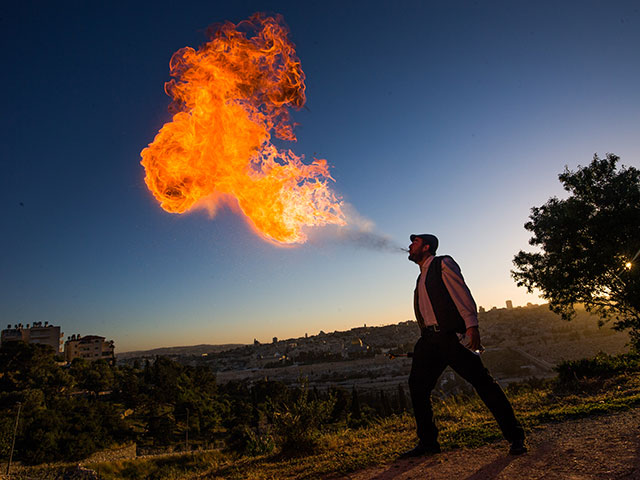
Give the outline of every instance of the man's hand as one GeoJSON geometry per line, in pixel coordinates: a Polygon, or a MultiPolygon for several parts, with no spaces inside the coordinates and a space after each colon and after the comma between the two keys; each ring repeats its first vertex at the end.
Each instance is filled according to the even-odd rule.
{"type": "Polygon", "coordinates": [[[467,346],[470,350],[475,351],[481,349],[481,343],[479,331],[478,326],[467,328],[466,333],[466,337],[468,338],[468,342],[467,346]]]}

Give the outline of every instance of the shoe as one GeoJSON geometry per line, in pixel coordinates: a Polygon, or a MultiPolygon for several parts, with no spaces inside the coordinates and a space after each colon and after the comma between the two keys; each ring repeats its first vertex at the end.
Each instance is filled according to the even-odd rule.
{"type": "Polygon", "coordinates": [[[524,439],[517,439],[512,442],[509,452],[510,455],[520,455],[525,453],[528,451],[526,446],[525,443],[524,439]]]}
{"type": "Polygon", "coordinates": [[[426,455],[431,455],[436,454],[441,452],[440,444],[436,443],[432,445],[428,445],[421,442],[419,442],[416,447],[401,454],[398,458],[412,458],[421,456],[426,455]]]}

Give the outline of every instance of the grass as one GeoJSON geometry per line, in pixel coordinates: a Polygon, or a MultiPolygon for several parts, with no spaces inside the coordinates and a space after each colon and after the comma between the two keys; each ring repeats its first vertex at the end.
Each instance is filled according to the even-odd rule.
{"type": "Polygon", "coordinates": [[[132,460],[88,465],[92,469],[99,471],[102,478],[107,479],[147,479],[151,480],[193,478],[191,475],[219,468],[226,457],[218,451],[199,452],[165,455],[132,460]]]}
{"type": "MultiPolygon", "coordinates": [[[[354,430],[347,429],[322,435],[317,453],[295,457],[287,457],[276,454],[254,457],[229,456],[218,452],[201,452],[163,457],[146,458],[107,464],[94,464],[89,467],[100,471],[103,479],[169,479],[174,480],[197,479],[219,480],[250,479],[258,480],[279,479],[313,479],[342,474],[391,461],[401,452],[413,446],[415,439],[413,418],[410,413],[381,420],[370,427],[354,430]]],[[[556,380],[542,381],[534,380],[508,387],[506,392],[526,430],[531,430],[547,423],[615,412],[640,406],[640,374],[625,370],[611,375],[585,377],[562,381],[556,380]]],[[[501,434],[490,413],[478,398],[474,395],[457,397],[434,403],[434,412],[439,423],[441,444],[444,450],[478,446],[500,440],[501,434]]]]}
{"type": "MultiPolygon", "coordinates": [[[[346,428],[324,433],[319,439],[319,446],[313,454],[287,457],[279,453],[252,457],[225,454],[219,451],[204,451],[139,458],[132,460],[86,464],[87,467],[99,472],[103,480],[184,480],[188,479],[207,480],[266,480],[270,479],[287,480],[327,478],[390,462],[401,452],[413,446],[416,439],[413,417],[409,413],[381,420],[368,427],[355,430],[346,428]]],[[[548,423],[617,412],[640,406],[640,378],[638,358],[599,356],[593,359],[561,364],[558,368],[559,377],[552,380],[532,380],[509,386],[506,391],[525,429],[530,431],[548,423]]],[[[501,440],[501,434],[491,414],[476,395],[464,395],[434,402],[434,412],[440,428],[440,442],[444,451],[458,448],[471,448],[501,440]]],[[[11,479],[38,479],[45,480],[62,478],[63,473],[72,463],[23,468],[12,474],[11,479]]]]}

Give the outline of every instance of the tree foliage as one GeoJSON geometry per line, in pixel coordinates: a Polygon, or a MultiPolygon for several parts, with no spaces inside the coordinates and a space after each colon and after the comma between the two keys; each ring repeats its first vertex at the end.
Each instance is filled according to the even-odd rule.
{"type": "Polygon", "coordinates": [[[393,411],[380,403],[386,396],[373,395],[371,399],[357,398],[358,419],[351,418],[352,398],[348,391],[321,392],[308,386],[302,378],[302,387],[265,379],[251,384],[245,381],[232,381],[218,386],[215,373],[207,367],[185,365],[166,357],[157,357],[140,368],[107,364],[102,360],[90,362],[79,359],[65,365],[50,347],[19,342],[7,342],[0,346],[0,460],[7,458],[10,450],[18,403],[21,407],[13,459],[32,464],[61,460],[80,460],[98,450],[133,440],[141,452],[162,452],[185,448],[188,434],[189,448],[206,448],[224,446],[234,452],[252,455],[272,453],[277,448],[284,453],[294,453],[312,450],[318,445],[319,436],[328,423],[329,428],[359,427],[393,411]]]}
{"type": "Polygon", "coordinates": [[[599,315],[602,321],[613,320],[615,330],[629,329],[633,348],[640,349],[640,260],[637,253],[640,249],[640,171],[632,167],[617,168],[619,157],[608,153],[602,160],[596,155],[587,167],[578,167],[576,172],[566,169],[558,178],[569,195],[566,199],[551,197],[542,207],[534,207],[525,228],[533,234],[529,244],[540,248],[540,252],[518,252],[513,261],[517,268],[511,272],[518,285],[526,287],[530,293],[539,288],[553,311],[569,321],[575,314],[575,306],[581,304],[589,311],[599,315]]]}
{"type": "MultiPolygon", "coordinates": [[[[0,417],[14,419],[17,402],[22,404],[15,447],[15,458],[28,463],[38,463],[60,459],[74,460],[86,457],[94,451],[127,438],[127,428],[115,406],[97,397],[95,393],[88,390],[85,384],[87,379],[95,379],[102,374],[108,379],[111,367],[101,360],[92,364],[77,362],[73,368],[64,369],[58,364],[54,350],[50,346],[7,341],[0,349],[0,417]]],[[[6,438],[8,421],[0,422],[0,434],[6,438]]],[[[6,452],[6,441],[0,443],[2,450],[6,452]]],[[[107,388],[112,388],[111,384],[103,384],[107,388]]]]}

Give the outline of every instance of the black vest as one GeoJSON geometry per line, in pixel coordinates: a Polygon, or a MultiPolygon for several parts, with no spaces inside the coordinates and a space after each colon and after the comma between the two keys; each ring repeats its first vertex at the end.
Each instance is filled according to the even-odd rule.
{"type": "MultiPolygon", "coordinates": [[[[447,289],[442,278],[442,260],[445,256],[438,256],[433,259],[426,274],[425,285],[428,296],[437,321],[440,328],[446,332],[451,332],[466,333],[466,325],[447,289]]],[[[415,299],[414,305],[419,324],[425,325],[419,310],[418,297],[418,284],[416,284],[415,299]]],[[[421,279],[419,275],[417,282],[421,279]]]]}

